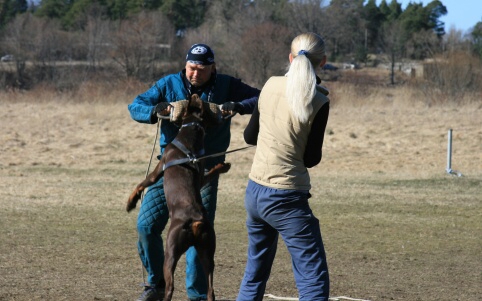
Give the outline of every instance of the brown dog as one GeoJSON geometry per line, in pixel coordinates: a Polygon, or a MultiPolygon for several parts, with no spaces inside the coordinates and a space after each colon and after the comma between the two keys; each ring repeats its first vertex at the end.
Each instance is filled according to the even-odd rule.
{"type": "Polygon", "coordinates": [[[218,164],[205,175],[202,160],[194,161],[188,159],[203,153],[204,147],[204,135],[205,127],[218,120],[210,120],[213,114],[205,113],[206,106],[197,95],[193,95],[183,117],[182,125],[178,134],[172,143],[167,145],[160,161],[153,172],[149,174],[147,178],[137,186],[130,196],[127,205],[127,211],[134,209],[144,189],[153,184],[163,175],[164,179],[164,189],[171,223],[167,234],[163,272],[166,285],[164,300],[168,301],[172,299],[174,288],[173,278],[175,269],[180,256],[186,252],[189,247],[195,247],[205,272],[208,288],[207,296],[209,301],[215,301],[213,285],[214,259],[216,244],[215,231],[207,216],[207,212],[202,203],[200,191],[202,186],[214,176],[228,171],[230,167],[229,163],[218,164]]]}

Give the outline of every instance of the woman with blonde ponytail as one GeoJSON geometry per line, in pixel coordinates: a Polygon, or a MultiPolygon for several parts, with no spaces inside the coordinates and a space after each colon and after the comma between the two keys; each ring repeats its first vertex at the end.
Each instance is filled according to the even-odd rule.
{"type": "Polygon", "coordinates": [[[256,107],[244,133],[245,141],[257,147],[249,177],[245,198],[245,207],[247,212],[248,254],[245,272],[236,301],[245,301],[262,300],[276,252],[278,237],[281,236],[291,254],[293,270],[300,301],[327,301],[329,297],[329,279],[327,263],[318,219],[314,215],[309,205],[311,183],[308,168],[314,167],[321,161],[323,140],[329,113],[328,91],[319,85],[320,81],[315,72],[317,68],[323,66],[326,61],[324,41],[320,36],[314,33],[305,33],[296,37],[292,42],[289,55],[290,67],[286,75],[271,77],[263,87],[256,107]]]}
{"type": "Polygon", "coordinates": [[[324,65],[326,61],[324,41],[315,34],[310,33],[297,36],[292,42],[291,51],[289,56],[290,64],[289,70],[287,74],[286,99],[295,116],[302,122],[306,122],[313,110],[312,101],[316,93],[316,85],[317,81],[315,71],[316,67],[324,65]]]}

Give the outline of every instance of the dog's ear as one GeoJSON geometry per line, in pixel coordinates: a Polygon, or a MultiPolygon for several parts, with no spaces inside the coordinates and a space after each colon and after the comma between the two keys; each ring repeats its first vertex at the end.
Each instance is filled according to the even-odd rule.
{"type": "Polygon", "coordinates": [[[202,105],[203,101],[201,99],[197,94],[193,94],[189,100],[187,101],[189,101],[187,109],[184,113],[184,117],[186,117],[191,114],[196,113],[200,115],[202,115],[202,105]]]}
{"type": "Polygon", "coordinates": [[[196,108],[202,110],[203,108],[203,104],[202,106],[203,101],[201,99],[197,94],[193,94],[191,97],[190,107],[196,108]]]}

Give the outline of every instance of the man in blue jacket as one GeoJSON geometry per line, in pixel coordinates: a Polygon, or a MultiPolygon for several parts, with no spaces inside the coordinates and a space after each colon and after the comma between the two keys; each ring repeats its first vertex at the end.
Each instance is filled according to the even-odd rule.
{"type": "MultiPolygon", "coordinates": [[[[181,100],[189,99],[191,95],[198,94],[203,101],[215,103],[222,106],[221,111],[226,114],[236,112],[243,114],[251,114],[257,102],[260,91],[229,75],[217,74],[214,58],[214,53],[210,47],[204,44],[194,44],[187,53],[185,69],[178,73],[165,76],[156,82],[150,89],[136,97],[128,107],[131,116],[136,122],[155,124],[158,120],[158,116],[169,114],[171,103],[181,100]]],[[[155,184],[150,186],[143,199],[138,216],[137,225],[139,239],[138,244],[139,255],[148,275],[147,284],[138,301],[162,300],[165,286],[163,274],[164,252],[161,234],[167,224],[169,215],[163,188],[163,177],[155,184]]],[[[195,248],[191,247],[186,253],[186,289],[189,300],[206,300],[207,283],[200,263],[195,248]]],[[[205,151],[207,155],[226,151],[230,142],[230,119],[226,119],[221,125],[207,129],[205,139],[205,151]]],[[[201,189],[202,201],[213,224],[214,220],[217,200],[218,176],[201,189]]],[[[165,147],[175,138],[179,128],[175,124],[165,120],[161,124],[160,139],[161,157],[165,147]]],[[[225,156],[218,156],[205,159],[205,167],[208,171],[217,164],[225,161],[225,156]]]]}

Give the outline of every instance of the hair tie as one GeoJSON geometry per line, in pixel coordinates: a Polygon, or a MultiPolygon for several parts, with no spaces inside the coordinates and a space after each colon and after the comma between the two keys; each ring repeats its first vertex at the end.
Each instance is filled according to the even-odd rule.
{"type": "Polygon", "coordinates": [[[298,55],[305,55],[305,56],[309,53],[305,50],[300,50],[298,53],[298,55]]]}

